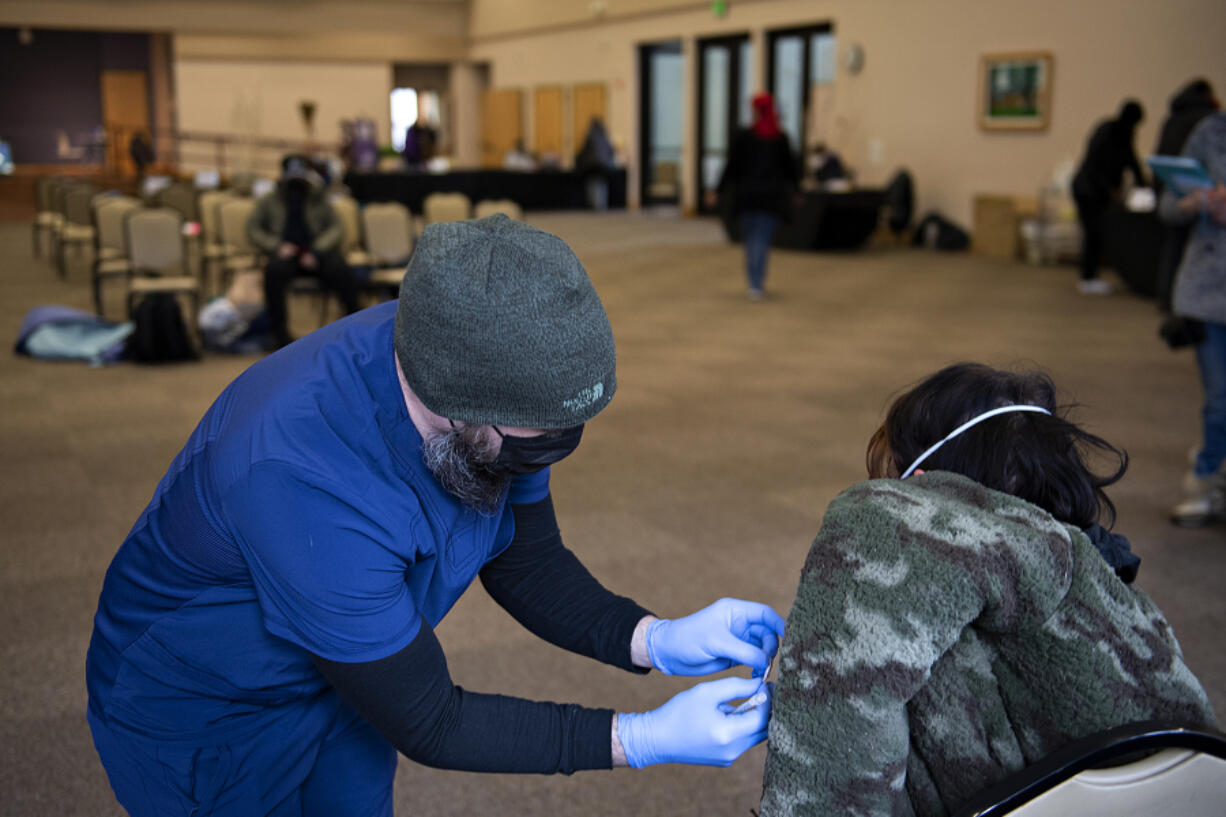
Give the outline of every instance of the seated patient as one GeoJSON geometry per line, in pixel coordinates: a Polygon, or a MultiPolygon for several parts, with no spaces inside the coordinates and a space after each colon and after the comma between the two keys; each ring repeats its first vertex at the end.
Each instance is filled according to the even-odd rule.
{"type": "Polygon", "coordinates": [[[1010,373],[967,362],[942,369],[896,400],[867,447],[869,481],[853,486],[832,501],[805,564],[786,630],[770,728],[761,815],[946,815],[980,791],[1075,739],[1133,721],[1165,718],[1190,726],[1214,726],[1216,721],[1203,689],[1187,667],[1167,621],[1149,598],[1131,584],[1139,563],[1125,540],[1096,524],[1114,522],[1114,508],[1101,489],[1123,476],[1127,455],[1068,421],[1056,403],[1053,383],[1042,373],[1010,373]],[[1094,474],[1086,464],[1089,455],[1112,457],[1119,467],[1109,475],[1094,474]]]}

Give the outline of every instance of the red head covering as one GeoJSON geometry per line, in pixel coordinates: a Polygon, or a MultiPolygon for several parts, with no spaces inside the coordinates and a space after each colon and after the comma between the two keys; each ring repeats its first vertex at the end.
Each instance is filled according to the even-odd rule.
{"type": "Polygon", "coordinates": [[[773,97],[768,92],[761,92],[752,97],[752,105],[754,118],[753,129],[756,135],[761,138],[773,138],[779,136],[781,131],[773,97]]]}

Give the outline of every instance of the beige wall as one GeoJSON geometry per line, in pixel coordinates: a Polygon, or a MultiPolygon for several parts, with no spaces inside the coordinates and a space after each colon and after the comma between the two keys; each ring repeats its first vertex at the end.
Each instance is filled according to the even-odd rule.
{"type": "Polygon", "coordinates": [[[339,120],[363,115],[375,121],[380,143],[389,141],[390,120],[389,95],[393,83],[390,63],[327,63],[184,59],[177,56],[175,66],[179,129],[185,132],[226,133],[270,138],[305,139],[299,108],[301,100],[315,101],[315,136],[319,141],[333,143],[340,141],[339,120]]]}
{"type": "Polygon", "coordinates": [[[466,4],[458,0],[352,0],[316,2],[287,2],[280,0],[47,0],[0,0],[0,24],[87,29],[175,32],[180,56],[328,60],[444,61],[463,58],[466,49],[468,17],[466,4]]]}
{"type": "MultiPolygon", "coordinates": [[[[636,189],[638,113],[636,45],[657,40],[749,31],[760,45],[766,29],[813,22],[832,21],[841,48],[852,42],[863,45],[866,67],[854,77],[841,67],[831,106],[831,140],[869,184],[882,183],[900,166],[908,166],[917,178],[920,209],[936,208],[968,226],[975,192],[1033,193],[1061,161],[1077,158],[1093,122],[1114,112],[1125,95],[1138,97],[1150,112],[1136,139],[1139,154],[1151,149],[1170,94],[1189,77],[1206,74],[1218,89],[1226,89],[1222,36],[1226,29],[1226,4],[1220,0],[1029,0],[1025,3],[937,0],[922,3],[881,0],[734,0],[726,17],[715,19],[707,4],[664,4],[678,9],[665,13],[646,11],[641,3],[609,1],[603,16],[560,12],[564,0],[519,0],[513,18],[499,0],[475,0],[471,11],[472,59],[489,61],[493,87],[529,87],[559,80],[608,82],[611,134],[626,146],[631,165],[632,197],[636,189]],[[978,60],[986,51],[1051,50],[1055,58],[1051,128],[1041,133],[983,132],[975,121],[978,60]],[[523,30],[535,22],[536,33],[523,30]]],[[[687,139],[683,181],[692,204],[693,187],[694,103],[687,101],[687,139]]]]}

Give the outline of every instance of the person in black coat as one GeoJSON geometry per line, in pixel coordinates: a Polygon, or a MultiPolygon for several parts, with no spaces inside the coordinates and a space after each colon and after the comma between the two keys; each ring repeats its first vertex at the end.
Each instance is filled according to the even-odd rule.
{"type": "Polygon", "coordinates": [[[1107,294],[1112,290],[1109,283],[1097,278],[1102,246],[1102,219],[1110,204],[1120,196],[1124,170],[1130,170],[1138,186],[1146,183],[1133,147],[1134,130],[1144,117],[1143,107],[1136,100],[1126,100],[1117,117],[1100,123],[1093,130],[1080,165],[1072,184],[1072,191],[1083,233],[1083,243],[1081,255],[1079,290],[1085,294],[1107,294]]]}
{"type": "Polygon", "coordinates": [[[773,97],[764,91],[753,98],[754,124],[737,134],[730,148],[727,162],[717,188],[707,194],[709,207],[715,205],[718,196],[728,198],[733,213],[740,221],[742,240],[745,247],[749,299],[757,301],[763,298],[769,248],[780,219],[788,214],[799,180],[796,162],[787,137],[780,128],[773,97]]]}
{"type": "MultiPolygon", "coordinates": [[[[1181,156],[1188,138],[1195,127],[1201,120],[1217,111],[1220,106],[1207,79],[1199,78],[1187,84],[1170,99],[1169,114],[1162,127],[1155,154],[1169,156],[1181,156]]],[[[1160,308],[1165,314],[1171,311],[1171,290],[1175,273],[1181,261],[1190,230],[1188,225],[1163,224],[1163,242],[1156,285],[1156,291],[1160,308]]],[[[1162,188],[1160,180],[1155,176],[1154,183],[1156,193],[1161,196],[1162,188]]]]}

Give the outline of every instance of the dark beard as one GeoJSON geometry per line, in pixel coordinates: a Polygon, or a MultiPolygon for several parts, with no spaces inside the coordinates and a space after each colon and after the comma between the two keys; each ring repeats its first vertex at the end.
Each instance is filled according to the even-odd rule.
{"type": "Polygon", "coordinates": [[[497,455],[495,445],[482,438],[479,427],[463,426],[424,439],[420,450],[424,464],[445,490],[457,498],[467,507],[485,516],[492,516],[499,509],[513,475],[507,472],[492,470],[492,465],[497,455]]]}

